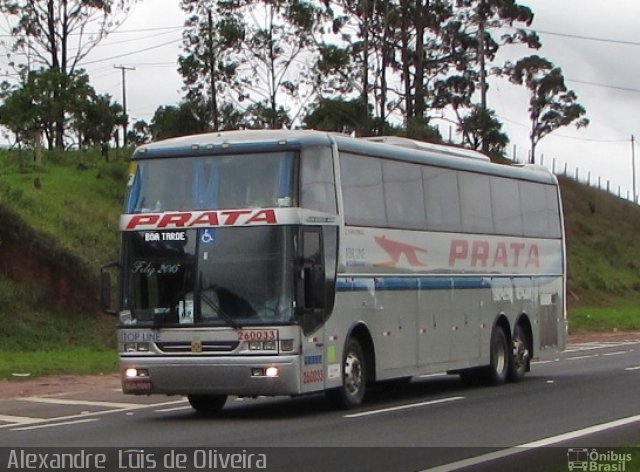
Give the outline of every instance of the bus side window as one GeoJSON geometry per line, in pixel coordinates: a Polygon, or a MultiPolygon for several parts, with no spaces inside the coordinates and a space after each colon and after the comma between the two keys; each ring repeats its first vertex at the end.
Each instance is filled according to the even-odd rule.
{"type": "Polygon", "coordinates": [[[333,214],[337,213],[336,200],[336,193],[331,149],[327,147],[314,146],[303,149],[302,154],[301,183],[300,189],[301,203],[301,207],[333,214]]]}

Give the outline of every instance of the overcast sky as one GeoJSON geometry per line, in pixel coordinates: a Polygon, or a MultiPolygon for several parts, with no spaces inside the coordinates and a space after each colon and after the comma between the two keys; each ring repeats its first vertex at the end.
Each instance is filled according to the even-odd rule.
{"type": "MultiPolygon", "coordinates": [[[[536,15],[532,28],[539,32],[543,47],[537,52],[562,68],[569,87],[577,93],[579,102],[586,108],[590,124],[587,128],[577,130],[573,127],[563,128],[544,138],[538,146],[537,157],[544,156],[544,164],[551,168],[555,159],[556,169],[564,169],[565,163],[572,174],[579,166],[580,178],[585,180],[590,171],[592,182],[602,179],[603,186],[608,179],[615,192],[620,187],[623,195],[632,190],[632,155],[631,134],[640,140],[640,119],[637,109],[640,102],[640,27],[640,2],[636,0],[615,0],[606,2],[601,0],[520,0],[521,4],[529,6],[536,15]]],[[[149,120],[158,106],[175,104],[180,100],[182,83],[175,66],[180,49],[181,27],[185,19],[177,0],[143,0],[136,4],[120,29],[92,52],[84,61],[93,83],[100,93],[110,93],[117,101],[122,102],[121,73],[114,65],[132,66],[137,70],[127,72],[127,106],[131,118],[149,120]]],[[[517,160],[525,161],[529,147],[528,134],[527,94],[520,88],[496,78],[490,80],[489,106],[495,109],[511,139],[509,156],[515,147],[517,160]]],[[[500,58],[517,58],[530,52],[508,47],[500,58]]],[[[443,125],[440,130],[446,138],[448,125],[443,125]]],[[[640,146],[636,146],[638,162],[640,168],[640,146]]]]}

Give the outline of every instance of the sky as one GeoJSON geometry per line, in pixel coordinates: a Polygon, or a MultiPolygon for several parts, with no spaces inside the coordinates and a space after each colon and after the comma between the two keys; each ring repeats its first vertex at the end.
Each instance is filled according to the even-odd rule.
{"type": "MultiPolygon", "coordinates": [[[[559,129],[541,140],[536,151],[538,161],[543,158],[543,165],[561,172],[566,168],[569,173],[593,184],[609,185],[613,192],[632,197],[632,154],[637,154],[637,168],[640,168],[640,145],[632,146],[631,135],[640,141],[640,116],[637,110],[640,104],[640,30],[640,3],[636,0],[615,0],[607,2],[600,0],[520,0],[520,4],[530,7],[536,16],[531,28],[538,32],[543,46],[537,52],[514,46],[502,49],[498,61],[518,58],[528,54],[539,54],[561,68],[569,88],[576,93],[590,123],[588,127],[578,130],[571,126],[559,129]]],[[[84,59],[82,65],[90,75],[92,83],[99,93],[108,93],[122,104],[122,71],[114,66],[135,67],[126,71],[127,110],[132,122],[138,119],[150,120],[158,106],[178,104],[182,95],[182,81],[177,71],[176,62],[180,49],[184,13],[179,9],[179,0],[141,0],[135,4],[123,24],[84,59]]],[[[504,79],[490,78],[489,85],[488,106],[495,110],[510,138],[508,156],[522,162],[526,160],[529,147],[528,97],[524,88],[510,84],[504,79]]],[[[435,121],[444,137],[449,135],[449,123],[435,121]]],[[[640,194],[640,169],[637,169],[638,180],[637,189],[640,194]]]]}

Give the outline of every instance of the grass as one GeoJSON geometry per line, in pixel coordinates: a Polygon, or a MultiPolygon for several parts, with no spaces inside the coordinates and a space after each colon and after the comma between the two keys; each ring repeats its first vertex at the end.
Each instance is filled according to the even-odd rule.
{"type": "Polygon", "coordinates": [[[0,379],[16,378],[13,374],[27,374],[31,377],[55,374],[92,374],[114,372],[117,368],[115,319],[106,315],[76,313],[48,308],[44,293],[15,283],[0,274],[0,379]]]}
{"type": "Polygon", "coordinates": [[[590,306],[576,307],[570,310],[569,315],[569,327],[571,333],[589,331],[640,331],[640,299],[635,302],[628,300],[621,300],[616,304],[608,307],[590,306]]]}
{"type": "Polygon", "coordinates": [[[0,171],[0,204],[7,205],[15,211],[32,227],[54,239],[67,251],[81,259],[89,267],[95,267],[115,259],[118,245],[118,221],[123,203],[127,164],[124,160],[106,162],[96,153],[75,153],[59,157],[45,158],[43,165],[21,163],[20,158],[6,152],[0,155],[0,161],[4,163],[0,171]]]}
{"type": "Polygon", "coordinates": [[[90,347],[69,346],[71,347],[62,347],[56,350],[20,351],[21,352],[0,350],[0,379],[21,379],[60,374],[71,375],[83,375],[107,373],[111,373],[117,370],[118,355],[114,350],[97,349],[90,347]]]}

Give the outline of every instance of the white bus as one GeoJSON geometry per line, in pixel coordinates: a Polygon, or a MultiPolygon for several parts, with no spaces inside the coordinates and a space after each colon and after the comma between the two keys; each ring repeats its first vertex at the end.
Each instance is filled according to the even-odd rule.
{"type": "MultiPolygon", "coordinates": [[[[563,350],[566,337],[565,295],[566,273],[564,232],[558,184],[554,176],[541,168],[498,165],[476,152],[396,138],[358,139],[315,131],[231,131],[172,139],[139,147],[133,155],[125,212],[121,217],[122,245],[119,266],[118,341],[123,391],[130,394],[185,394],[195,410],[212,413],[222,408],[228,396],[297,395],[323,391],[342,408],[358,407],[370,383],[444,371],[494,384],[522,380],[533,358],[563,350]]],[[[110,299],[110,271],[104,267],[103,296],[110,299]]]]}

